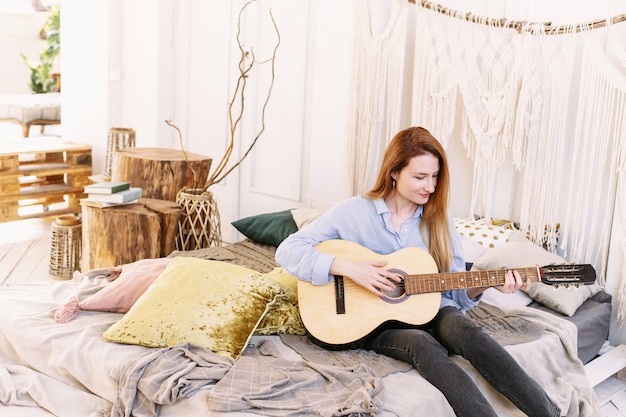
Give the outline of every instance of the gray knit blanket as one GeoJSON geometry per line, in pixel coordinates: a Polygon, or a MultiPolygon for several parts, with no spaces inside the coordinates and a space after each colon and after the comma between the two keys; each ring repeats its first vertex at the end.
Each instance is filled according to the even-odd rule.
{"type": "Polygon", "coordinates": [[[501,309],[496,306],[487,303],[481,302],[478,305],[467,312],[467,316],[484,329],[488,334],[502,345],[513,345],[532,341],[539,338],[546,328],[538,323],[516,315],[506,313],[501,309]]]}

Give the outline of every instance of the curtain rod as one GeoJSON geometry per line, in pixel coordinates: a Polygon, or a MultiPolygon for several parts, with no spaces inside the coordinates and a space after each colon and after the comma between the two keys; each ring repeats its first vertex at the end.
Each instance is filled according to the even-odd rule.
{"type": "MultiPolygon", "coordinates": [[[[421,6],[439,13],[454,16],[464,16],[465,20],[475,23],[482,23],[487,25],[514,29],[519,33],[521,33],[531,26],[539,24],[544,26],[546,34],[562,34],[602,28],[607,26],[608,22],[615,24],[626,21],[626,14],[617,15],[609,18],[569,25],[554,25],[550,22],[538,23],[540,22],[519,21],[504,19],[498,19],[485,17],[476,15],[469,12],[465,13],[445,7],[427,0],[420,0],[421,6]]],[[[407,0],[415,5],[417,0],[407,0]]]]}

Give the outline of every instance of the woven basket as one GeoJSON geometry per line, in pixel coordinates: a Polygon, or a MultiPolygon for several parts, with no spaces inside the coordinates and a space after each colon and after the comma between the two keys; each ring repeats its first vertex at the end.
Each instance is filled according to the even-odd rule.
{"type": "Polygon", "coordinates": [[[72,278],[74,271],[81,269],[82,241],[82,226],[79,218],[75,216],[63,216],[56,219],[53,223],[51,229],[51,244],[49,266],[49,277],[53,279],[67,280],[72,278]]]}
{"type": "Polygon", "coordinates": [[[207,248],[213,246],[221,246],[222,242],[220,217],[216,201],[215,201],[211,192],[204,190],[188,190],[182,189],[177,196],[177,203],[181,206],[182,212],[179,223],[179,230],[176,239],[176,250],[185,251],[207,248]]]}
{"type": "Polygon", "coordinates": [[[107,152],[105,157],[105,161],[103,177],[105,181],[111,181],[113,162],[115,159],[115,155],[118,150],[126,148],[135,148],[135,130],[131,128],[111,128],[109,131],[107,145],[107,152]]]}

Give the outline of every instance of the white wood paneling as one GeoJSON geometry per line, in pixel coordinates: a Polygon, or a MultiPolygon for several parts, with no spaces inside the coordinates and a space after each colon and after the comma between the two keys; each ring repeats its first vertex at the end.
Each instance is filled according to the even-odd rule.
{"type": "MultiPolygon", "coordinates": [[[[309,107],[306,102],[306,78],[310,75],[307,64],[308,53],[307,44],[309,17],[307,1],[283,3],[278,7],[279,1],[271,1],[258,8],[251,38],[257,41],[255,52],[258,60],[265,61],[271,57],[277,38],[272,28],[269,14],[271,10],[280,32],[280,42],[275,63],[275,82],[265,114],[265,129],[248,159],[242,164],[241,207],[255,205],[249,198],[276,198],[294,202],[299,202],[301,191],[301,159],[304,140],[304,122],[305,114],[309,107]]],[[[262,106],[269,90],[271,75],[271,66],[269,62],[257,66],[256,76],[252,81],[254,105],[249,107],[250,113],[242,130],[240,156],[260,130],[261,124],[262,106]]]]}

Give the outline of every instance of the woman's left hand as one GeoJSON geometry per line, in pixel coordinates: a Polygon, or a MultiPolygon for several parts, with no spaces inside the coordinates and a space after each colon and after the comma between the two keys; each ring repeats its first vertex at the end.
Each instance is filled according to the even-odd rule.
{"type": "Polygon", "coordinates": [[[517,270],[507,270],[505,274],[505,281],[502,286],[496,287],[500,292],[505,293],[513,293],[520,289],[524,291],[528,291],[530,287],[531,283],[529,278],[524,282],[517,270]]]}
{"type": "MultiPolygon", "coordinates": [[[[503,285],[494,288],[503,293],[513,293],[519,290],[528,291],[530,287],[531,283],[530,278],[527,278],[525,282],[523,280],[520,275],[518,271],[514,270],[507,270],[505,274],[505,281],[503,285]]],[[[474,299],[484,292],[488,287],[484,287],[480,288],[472,288],[467,290],[467,294],[469,298],[474,299]]]]}

